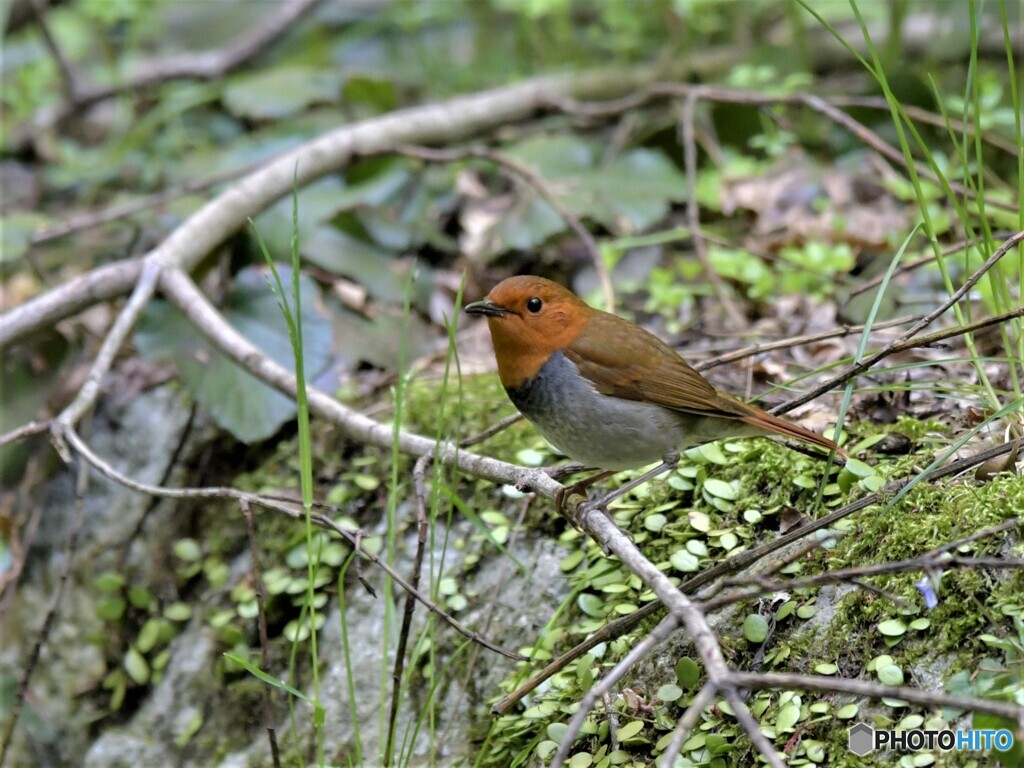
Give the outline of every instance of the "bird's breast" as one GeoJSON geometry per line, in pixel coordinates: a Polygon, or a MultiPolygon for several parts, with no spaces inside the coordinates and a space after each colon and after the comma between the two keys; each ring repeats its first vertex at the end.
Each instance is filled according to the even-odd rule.
{"type": "Polygon", "coordinates": [[[581,375],[575,364],[559,351],[551,356],[534,377],[523,384],[506,390],[510,398],[523,415],[530,420],[550,443],[571,458],[590,466],[612,470],[635,468],[661,460],[666,454],[687,443],[686,417],[657,405],[613,397],[599,393],[590,381],[581,375]]]}

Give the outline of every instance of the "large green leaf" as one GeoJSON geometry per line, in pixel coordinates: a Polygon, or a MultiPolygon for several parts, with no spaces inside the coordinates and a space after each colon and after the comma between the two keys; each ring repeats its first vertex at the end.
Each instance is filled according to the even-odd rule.
{"type": "Polygon", "coordinates": [[[342,80],[340,74],[332,70],[300,66],[279,66],[253,74],[238,75],[231,78],[224,92],[224,101],[229,110],[240,117],[255,119],[280,119],[296,114],[315,103],[335,102],[340,95],[342,80]]]}
{"type": "MultiPolygon", "coordinates": [[[[174,362],[186,387],[198,401],[208,408],[215,421],[243,442],[250,443],[270,437],[297,412],[293,400],[263,384],[215,350],[176,308],[165,302],[152,302],[142,317],[135,335],[136,346],[147,359],[174,362]]],[[[294,369],[294,357],[286,325],[268,281],[268,270],[249,267],[239,272],[223,313],[228,323],[275,361],[289,369],[294,369]]],[[[319,294],[314,282],[303,274],[300,278],[304,356],[307,380],[311,380],[325,369],[330,359],[331,331],[329,322],[313,309],[319,294]]],[[[278,270],[285,285],[290,286],[290,267],[279,265],[278,270]]]]}
{"type": "Polygon", "coordinates": [[[644,230],[665,216],[671,202],[684,199],[686,192],[684,176],[663,153],[646,149],[635,149],[622,153],[609,162],[601,162],[600,145],[568,136],[544,136],[529,139],[509,148],[508,153],[530,166],[547,181],[555,195],[574,213],[600,223],[610,230],[620,234],[644,230]]]}

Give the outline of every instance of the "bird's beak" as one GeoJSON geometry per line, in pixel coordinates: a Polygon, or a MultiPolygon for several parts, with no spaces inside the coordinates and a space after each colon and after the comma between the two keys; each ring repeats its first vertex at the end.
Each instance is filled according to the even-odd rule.
{"type": "Polygon", "coordinates": [[[500,317],[512,311],[493,303],[489,298],[466,305],[465,310],[470,315],[493,317],[500,317]]]}

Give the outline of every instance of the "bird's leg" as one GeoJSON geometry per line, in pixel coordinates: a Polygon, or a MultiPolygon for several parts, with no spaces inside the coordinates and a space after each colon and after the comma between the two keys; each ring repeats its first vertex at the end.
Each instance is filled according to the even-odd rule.
{"type": "Polygon", "coordinates": [[[612,471],[603,471],[563,488],[557,492],[554,500],[556,505],[556,510],[565,517],[564,505],[567,498],[573,494],[579,493],[585,496],[585,490],[592,485],[614,474],[612,471]]]}
{"type": "Polygon", "coordinates": [[[608,505],[613,501],[650,480],[666,472],[670,471],[678,464],[680,457],[679,452],[672,452],[664,455],[662,463],[609,493],[601,499],[581,505],[581,513],[584,506],[588,508],[599,508],[609,515],[608,505]]]}

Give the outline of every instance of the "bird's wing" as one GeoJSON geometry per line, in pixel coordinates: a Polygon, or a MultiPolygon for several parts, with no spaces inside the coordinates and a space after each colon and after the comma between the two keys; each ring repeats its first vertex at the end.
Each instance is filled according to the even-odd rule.
{"type": "Polygon", "coordinates": [[[719,392],[670,347],[652,334],[622,318],[604,313],[595,313],[585,331],[563,352],[602,394],[629,400],[650,402],[665,407],[697,415],[740,418],[748,414],[748,409],[740,402],[719,392]]]}

